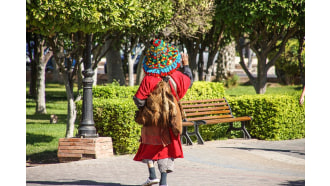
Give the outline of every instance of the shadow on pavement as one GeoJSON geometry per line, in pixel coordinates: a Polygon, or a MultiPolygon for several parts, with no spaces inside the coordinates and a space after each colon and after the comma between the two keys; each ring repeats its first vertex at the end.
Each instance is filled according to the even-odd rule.
{"type": "Polygon", "coordinates": [[[229,148],[243,150],[249,150],[247,151],[254,150],[270,151],[278,152],[282,152],[295,153],[301,155],[303,155],[304,157],[305,153],[303,152],[289,150],[273,149],[258,148],[254,148],[240,147],[216,147],[219,148],[229,148]]]}
{"type": "Polygon", "coordinates": [[[279,185],[283,186],[305,186],[305,180],[298,180],[296,181],[288,181],[285,183],[279,185]]]}
{"type": "Polygon", "coordinates": [[[117,183],[109,183],[97,182],[89,180],[78,180],[80,181],[65,182],[67,181],[60,182],[62,181],[26,181],[27,185],[30,184],[48,185],[83,185],[81,186],[85,185],[102,186],[139,186],[137,185],[124,185],[117,183]]]}

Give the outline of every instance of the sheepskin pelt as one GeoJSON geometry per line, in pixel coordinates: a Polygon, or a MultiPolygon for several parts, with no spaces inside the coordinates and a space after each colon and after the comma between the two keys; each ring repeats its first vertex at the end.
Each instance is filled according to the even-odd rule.
{"type": "Polygon", "coordinates": [[[173,132],[176,136],[182,132],[182,118],[180,108],[176,99],[173,95],[170,88],[169,83],[162,80],[157,85],[154,91],[153,90],[148,98],[147,97],[146,105],[138,111],[135,121],[140,124],[147,126],[154,126],[164,128],[172,127],[173,132]]]}

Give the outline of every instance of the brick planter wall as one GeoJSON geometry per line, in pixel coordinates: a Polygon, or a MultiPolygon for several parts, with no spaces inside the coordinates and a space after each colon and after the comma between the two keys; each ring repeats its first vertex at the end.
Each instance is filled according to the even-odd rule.
{"type": "Polygon", "coordinates": [[[93,159],[105,158],[113,156],[112,140],[111,137],[100,137],[96,138],[60,138],[59,141],[58,151],[57,155],[58,155],[59,162],[63,163],[64,162],[76,161],[80,160],[93,159]]]}

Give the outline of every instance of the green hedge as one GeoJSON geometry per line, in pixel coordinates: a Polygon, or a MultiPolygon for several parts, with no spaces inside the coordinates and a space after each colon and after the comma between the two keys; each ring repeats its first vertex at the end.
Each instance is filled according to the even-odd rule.
{"type": "Polygon", "coordinates": [[[222,98],[225,94],[225,89],[223,83],[214,82],[210,82],[199,81],[195,82],[194,82],[192,87],[189,89],[188,90],[186,94],[183,98],[182,100],[190,100],[207,99],[222,98]]]}
{"type": "MultiPolygon", "coordinates": [[[[211,99],[216,98],[223,97],[225,93],[224,85],[222,83],[212,82],[202,82],[198,81],[193,83],[193,86],[189,89],[188,90],[183,100],[205,99],[211,99]]],[[[138,86],[131,86],[133,87],[125,86],[120,86],[118,83],[114,82],[116,83],[109,84],[105,86],[94,86],[92,90],[93,92],[93,98],[113,99],[118,98],[132,98],[135,94],[138,88],[138,86]]]]}
{"type": "Polygon", "coordinates": [[[120,86],[119,83],[115,83],[117,82],[103,86],[94,86],[92,90],[93,92],[93,98],[101,98],[105,99],[120,98],[132,98],[135,94],[138,88],[138,86],[120,86]]]}
{"type": "MultiPolygon", "coordinates": [[[[246,127],[253,138],[272,140],[281,140],[303,138],[305,137],[305,107],[298,104],[298,96],[268,95],[248,95],[250,96],[226,97],[232,108],[234,116],[243,116],[248,115],[253,117],[253,121],[246,127]]],[[[134,122],[134,114],[137,109],[131,97],[136,93],[129,87],[114,87],[114,90],[110,90],[106,87],[100,86],[104,90],[94,89],[93,91],[97,90],[100,94],[107,95],[105,100],[102,96],[93,99],[93,108],[95,125],[100,136],[111,136],[113,140],[113,146],[115,154],[126,154],[135,153],[139,145],[141,126],[134,122]],[[127,88],[129,93],[118,94],[127,88]],[[123,95],[128,98],[122,98],[123,95]],[[110,97],[113,99],[108,99],[110,97]]],[[[206,99],[218,98],[224,96],[224,89],[223,84],[219,83],[205,82],[194,82],[193,86],[187,93],[183,100],[206,99]]],[[[205,141],[228,137],[225,133],[228,128],[228,124],[219,124],[215,125],[200,126],[200,133],[205,141]]],[[[82,102],[77,102],[78,119],[81,118],[82,102]]],[[[235,131],[230,134],[238,137],[242,137],[242,132],[235,131]]]]}
{"type": "Polygon", "coordinates": [[[295,96],[279,95],[249,95],[251,96],[229,97],[227,99],[231,107],[234,116],[243,116],[248,115],[253,117],[251,124],[246,127],[252,137],[260,139],[271,140],[278,140],[297,139],[305,137],[305,107],[298,104],[299,97],[295,96]]]}
{"type": "MultiPolygon", "coordinates": [[[[95,124],[98,134],[102,137],[112,137],[113,143],[113,149],[115,154],[130,154],[136,152],[138,148],[139,144],[140,134],[141,130],[141,126],[137,124],[134,120],[134,114],[137,109],[132,99],[133,98],[126,98],[124,99],[93,99],[93,115],[95,124]]],[[[77,102],[77,118],[81,118],[82,101],[77,102]]]]}

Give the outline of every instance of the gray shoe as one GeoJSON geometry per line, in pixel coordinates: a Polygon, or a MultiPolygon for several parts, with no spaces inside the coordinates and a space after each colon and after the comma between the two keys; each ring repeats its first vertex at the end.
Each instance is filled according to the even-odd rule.
{"type": "Polygon", "coordinates": [[[148,186],[159,183],[160,181],[160,180],[156,178],[151,180],[149,178],[146,180],[147,181],[143,183],[142,186],[148,186]]]}

